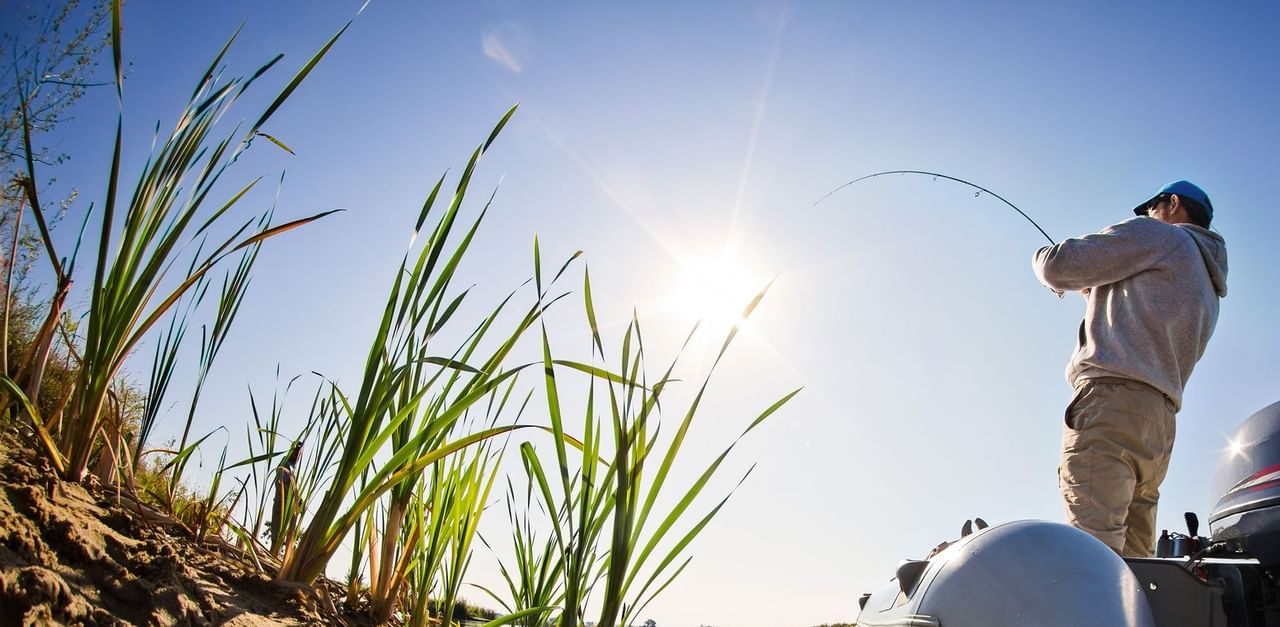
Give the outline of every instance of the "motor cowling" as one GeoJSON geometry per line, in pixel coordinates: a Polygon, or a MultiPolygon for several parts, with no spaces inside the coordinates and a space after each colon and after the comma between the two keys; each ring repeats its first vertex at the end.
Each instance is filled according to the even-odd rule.
{"type": "Polygon", "coordinates": [[[1100,541],[1070,526],[1042,521],[1018,521],[978,531],[954,543],[927,560],[903,563],[892,585],[868,597],[856,624],[861,627],[896,625],[962,627],[1009,627],[1031,625],[1042,627],[1155,627],[1151,611],[1138,579],[1121,558],[1100,541]]]}
{"type": "Polygon", "coordinates": [[[1268,570],[1280,570],[1280,402],[1276,402],[1247,418],[1232,435],[1219,461],[1214,479],[1214,490],[1220,497],[1209,518],[1211,538],[1214,542],[1224,542],[1254,557],[1268,570]]]}

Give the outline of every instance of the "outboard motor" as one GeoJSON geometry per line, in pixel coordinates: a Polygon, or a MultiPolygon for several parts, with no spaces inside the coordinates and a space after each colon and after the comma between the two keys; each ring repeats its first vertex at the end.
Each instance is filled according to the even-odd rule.
{"type": "Polygon", "coordinates": [[[1243,422],[1232,436],[1227,450],[1222,454],[1214,479],[1215,493],[1221,495],[1209,518],[1211,539],[1256,558],[1264,568],[1274,574],[1280,569],[1280,401],[1256,413],[1243,422]]]}
{"type": "Polygon", "coordinates": [[[1142,583],[1158,627],[1218,627],[1280,627],[1280,513],[1280,401],[1250,416],[1238,427],[1221,456],[1214,477],[1215,492],[1221,496],[1209,516],[1210,538],[1197,537],[1198,520],[1193,513],[1186,514],[1187,534],[1163,534],[1157,547],[1157,558],[1125,558],[1142,583]]]}

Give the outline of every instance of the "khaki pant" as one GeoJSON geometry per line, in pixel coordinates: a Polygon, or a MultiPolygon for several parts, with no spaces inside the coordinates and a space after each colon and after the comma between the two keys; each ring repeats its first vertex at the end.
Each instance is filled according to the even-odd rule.
{"type": "Polygon", "coordinates": [[[1151,556],[1156,538],[1156,516],[1159,488],[1166,474],[1175,436],[1175,412],[1173,402],[1156,389],[1138,382],[1117,378],[1082,380],[1066,412],[1059,480],[1069,524],[1087,532],[1124,556],[1151,556]]]}

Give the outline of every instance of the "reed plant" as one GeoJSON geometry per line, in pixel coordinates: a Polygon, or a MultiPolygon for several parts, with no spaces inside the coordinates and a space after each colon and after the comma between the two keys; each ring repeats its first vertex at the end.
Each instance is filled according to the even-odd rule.
{"type": "MultiPolygon", "coordinates": [[[[523,492],[523,506],[518,505],[517,490],[508,476],[505,503],[514,556],[506,561],[499,560],[499,570],[511,602],[493,590],[481,585],[475,585],[509,614],[526,613],[514,623],[526,627],[543,627],[551,623],[552,616],[563,598],[563,580],[564,556],[555,543],[540,541],[534,518],[534,509],[543,503],[533,499],[533,483],[526,483],[523,492]]],[[[481,536],[481,541],[493,551],[492,546],[481,536]]]]}
{"type": "Polygon", "coordinates": [[[288,394],[300,377],[295,376],[273,393],[270,405],[263,407],[250,389],[249,395],[252,423],[246,426],[247,457],[236,465],[246,467],[243,480],[245,496],[240,502],[239,520],[228,520],[228,529],[238,538],[240,546],[258,558],[278,565],[284,549],[295,540],[309,505],[329,480],[347,425],[341,392],[333,382],[320,377],[303,424],[292,438],[282,432],[285,404],[288,394]]]}
{"type": "MultiPolygon", "coordinates": [[[[405,587],[406,624],[424,626],[433,624],[450,625],[464,576],[470,564],[470,545],[496,475],[501,455],[493,450],[493,441],[487,441],[435,464],[419,483],[415,498],[411,501],[412,521],[407,529],[404,558],[394,566],[393,585],[405,587]],[[434,622],[430,612],[434,607],[436,615],[434,622]]],[[[375,613],[374,620],[385,621],[389,616],[375,613]]],[[[398,590],[388,598],[395,601],[402,596],[398,590]]]]}
{"type": "MultiPolygon", "coordinates": [[[[181,437],[178,442],[177,453],[171,463],[172,467],[169,479],[169,496],[173,494],[181,483],[193,451],[204,438],[192,445],[189,440],[202,393],[215,360],[228,335],[250,283],[252,270],[257,259],[261,246],[260,242],[245,248],[235,269],[227,272],[222,283],[212,326],[201,326],[201,337],[197,375],[181,437]]],[[[270,222],[272,211],[267,211],[258,222],[258,229],[264,229],[270,222]]],[[[140,436],[145,437],[150,433],[142,432],[140,436]]],[[[175,350],[180,343],[174,343],[175,350]]],[[[201,299],[204,292],[199,290],[201,299]]]]}
{"type": "MultiPolygon", "coordinates": [[[[425,489],[432,497],[431,515],[425,520],[437,527],[448,523],[472,482],[462,480],[459,469],[454,468],[452,473],[442,474],[436,466],[443,464],[443,459],[435,464],[431,475],[425,475],[426,468],[407,475],[402,482],[389,489],[381,516],[376,519],[377,525],[370,525],[370,583],[369,592],[374,620],[387,621],[398,600],[405,580],[408,567],[416,557],[415,550],[422,533],[431,533],[425,526],[406,526],[411,508],[421,510],[427,507],[420,502],[424,490],[423,481],[429,484],[425,489]]],[[[409,354],[422,356],[412,360],[408,367],[410,374],[401,380],[396,403],[391,406],[393,411],[410,403],[417,392],[434,384],[442,372],[439,366],[432,366],[416,347],[416,338],[410,337],[407,347],[409,354]]],[[[439,403],[427,403],[391,434],[392,451],[409,445],[414,439],[440,421],[439,413],[446,405],[439,403]]],[[[439,428],[419,446],[422,451],[435,450],[457,435],[453,425],[439,428]]],[[[446,397],[466,368],[460,365],[449,373],[438,396],[446,397]]],[[[516,380],[512,379],[507,384],[508,391],[516,380]]],[[[487,443],[479,443],[481,450],[487,448],[487,443]]],[[[478,334],[470,345],[480,338],[478,334]]]]}
{"type": "MultiPolygon", "coordinates": [[[[378,560],[385,565],[399,563],[403,554],[403,534],[416,484],[426,469],[456,452],[521,427],[517,425],[498,425],[451,438],[450,433],[470,408],[510,382],[523,367],[504,368],[505,361],[524,333],[532,327],[549,303],[538,302],[495,340],[496,348],[483,350],[515,292],[499,303],[470,332],[460,346],[443,355],[434,351],[437,339],[463,303],[469,291],[450,292],[456,274],[493,200],[492,195],[469,227],[460,228],[460,212],[478,162],[515,112],[514,106],[497,123],[485,141],[474,150],[443,210],[432,213],[446,178],[441,177],[428,194],[416,222],[414,241],[432,215],[436,219],[416,254],[406,254],[399,267],[366,360],[359,393],[346,409],[350,425],[332,479],[296,545],[286,550],[278,581],[309,585],[321,574],[342,542],[357,525],[365,525],[364,534],[378,543],[378,560]],[[369,517],[370,509],[381,504],[386,508],[382,517],[369,517]],[[367,526],[371,520],[383,527],[375,532],[367,526]]],[[[386,594],[395,569],[379,571],[378,595],[386,594]]]]}
{"type": "MultiPolygon", "coordinates": [[[[200,77],[174,128],[145,163],[131,195],[125,196],[121,189],[124,87],[120,0],[111,6],[111,43],[117,100],[120,104],[107,188],[103,202],[89,309],[85,325],[84,346],[72,396],[56,442],[37,414],[31,417],[49,461],[69,480],[80,480],[102,440],[102,417],[110,386],[127,357],[158,321],[219,262],[267,239],[325,216],[327,212],[275,226],[253,229],[252,219],[236,227],[229,212],[261,179],[248,182],[219,204],[208,200],[231,164],[260,136],[282,145],[262,129],[345,31],[350,22],[322,46],[245,131],[238,126],[219,137],[214,127],[246,90],[281,59],[280,54],[247,77],[221,79],[221,65],[239,30],[231,36],[200,77]],[[186,278],[170,288],[164,278],[192,239],[212,236],[226,227],[232,233],[207,252],[197,251],[186,278]]],[[[27,140],[25,188],[28,204],[39,222],[44,223],[31,145],[27,140]]],[[[70,281],[72,262],[64,265],[55,257],[47,229],[40,229],[60,278],[70,281]]],[[[55,297],[54,309],[62,307],[55,297]]]]}
{"type": "MultiPolygon", "coordinates": [[[[719,499],[711,508],[690,522],[691,508],[741,438],[761,424],[798,393],[799,388],[783,396],[750,421],[738,437],[710,462],[691,484],[674,494],[674,505],[664,513],[657,506],[716,368],[740,330],[737,324],[729,331],[664,449],[658,445],[658,420],[663,394],[672,383],[680,353],[651,384],[646,376],[643,334],[635,316],[625,330],[618,356],[618,374],[553,358],[545,324],[542,329],[546,397],[554,444],[554,459],[544,459],[529,442],[520,446],[526,472],[550,519],[549,547],[537,552],[527,545],[529,534],[524,528],[513,531],[519,561],[513,569],[503,569],[515,599],[511,608],[537,618],[526,624],[545,625],[546,616],[528,605],[558,598],[561,610],[550,622],[561,627],[583,625],[590,596],[598,591],[599,614],[595,624],[605,627],[627,625],[683,572],[691,558],[684,556],[688,547],[722,509],[733,491],[719,499]],[[591,375],[581,413],[584,417],[580,454],[571,457],[565,434],[565,416],[557,378],[566,368],[591,375]],[[559,592],[548,592],[547,573],[560,573],[559,592]]],[[[584,273],[583,296],[594,354],[606,359],[592,300],[589,273],[584,273]]],[[[766,293],[768,285],[746,306],[741,319],[747,319],[766,293]]],[[[696,324],[684,344],[697,332],[696,324]]]]}
{"type": "MultiPolygon", "coordinates": [[[[431,596],[441,584],[436,606],[451,612],[470,559],[470,544],[488,496],[501,454],[492,452],[493,441],[487,440],[434,463],[413,481],[400,485],[410,488],[404,501],[397,500],[396,490],[389,492],[382,516],[369,520],[367,539],[370,573],[369,595],[371,616],[377,622],[386,622],[407,596],[411,624],[420,617],[424,621],[431,596]]],[[[494,389],[484,410],[487,417],[483,428],[492,430],[503,413],[517,381],[513,378],[501,389],[494,389]]],[[[448,438],[455,439],[474,430],[468,421],[456,424],[448,438]]]]}
{"type": "Polygon", "coordinates": [[[208,282],[202,279],[172,308],[168,325],[155,345],[143,412],[139,421],[137,436],[133,444],[131,466],[135,473],[143,467],[147,442],[161,415],[178,362],[178,358],[193,311],[199,306],[207,292],[208,282]]]}

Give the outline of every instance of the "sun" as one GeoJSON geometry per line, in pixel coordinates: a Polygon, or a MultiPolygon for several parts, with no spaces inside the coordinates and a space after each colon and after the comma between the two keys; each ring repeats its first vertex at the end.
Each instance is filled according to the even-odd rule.
{"type": "Polygon", "coordinates": [[[716,256],[688,257],[680,259],[681,271],[671,308],[714,328],[728,327],[743,323],[742,312],[765,283],[759,277],[754,275],[746,264],[729,253],[716,256]]]}

